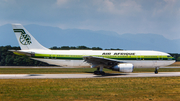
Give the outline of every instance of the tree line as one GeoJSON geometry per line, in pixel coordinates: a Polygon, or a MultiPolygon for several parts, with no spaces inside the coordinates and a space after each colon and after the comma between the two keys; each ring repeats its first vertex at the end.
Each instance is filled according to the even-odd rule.
{"type": "Polygon", "coordinates": [[[9,45],[7,46],[1,46],[0,49],[0,66],[49,66],[47,65],[49,64],[45,63],[39,61],[33,60],[26,56],[22,56],[16,55],[12,52],[8,51],[9,50],[20,50],[20,47],[12,47],[9,45]]]}
{"type": "MultiPolygon", "coordinates": [[[[20,49],[19,45],[18,47],[13,47],[9,45],[5,46],[0,46],[0,66],[53,66],[46,63],[34,60],[29,58],[30,57],[25,56],[21,56],[13,54],[13,52],[7,50],[20,50],[20,49]]],[[[103,50],[102,48],[98,47],[94,47],[90,48],[85,46],[76,46],[78,47],[70,46],[72,47],[68,46],[64,46],[60,47],[54,46],[55,47],[51,47],[50,49],[55,50],[63,50],[78,49],[78,50],[80,49],[84,49],[99,50],[103,50]]],[[[180,54],[174,53],[176,54],[173,54],[169,53],[178,61],[180,61],[180,54]]],[[[107,50],[123,50],[121,49],[114,49],[110,48],[112,49],[104,49],[107,50]]]]}

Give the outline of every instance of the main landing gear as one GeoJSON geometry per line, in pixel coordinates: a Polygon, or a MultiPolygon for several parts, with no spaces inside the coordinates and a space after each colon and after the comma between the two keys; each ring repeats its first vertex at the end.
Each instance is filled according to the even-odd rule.
{"type": "Polygon", "coordinates": [[[158,71],[159,67],[156,67],[154,73],[157,74],[158,74],[158,71]]]}
{"type": "Polygon", "coordinates": [[[93,72],[95,73],[93,74],[98,75],[105,75],[105,72],[103,70],[103,66],[99,66],[101,67],[96,69],[98,70],[93,72]]]}
{"type": "Polygon", "coordinates": [[[105,72],[103,71],[94,71],[94,74],[97,75],[105,75],[105,72]]]}

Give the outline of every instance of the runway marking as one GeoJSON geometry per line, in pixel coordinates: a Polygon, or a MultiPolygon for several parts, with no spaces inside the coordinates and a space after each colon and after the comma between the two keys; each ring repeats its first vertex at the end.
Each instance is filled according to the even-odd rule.
{"type": "Polygon", "coordinates": [[[133,77],[167,77],[180,76],[180,72],[160,72],[159,74],[149,73],[126,73],[110,74],[106,74],[105,76],[90,74],[0,74],[0,79],[48,79],[46,78],[50,79],[54,79],[57,78],[61,79],[64,78],[62,79],[67,78],[118,78],[133,77]]]}

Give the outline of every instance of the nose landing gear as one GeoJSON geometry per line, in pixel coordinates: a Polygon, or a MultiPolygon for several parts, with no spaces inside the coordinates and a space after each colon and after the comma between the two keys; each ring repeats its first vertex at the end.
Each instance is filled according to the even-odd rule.
{"type": "Polygon", "coordinates": [[[158,71],[159,67],[156,67],[154,73],[157,74],[158,74],[158,71]]]}

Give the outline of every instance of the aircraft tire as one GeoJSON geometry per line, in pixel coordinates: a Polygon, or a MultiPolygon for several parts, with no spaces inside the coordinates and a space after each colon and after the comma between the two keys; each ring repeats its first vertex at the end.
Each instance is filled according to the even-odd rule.
{"type": "Polygon", "coordinates": [[[94,71],[95,76],[96,75],[100,75],[100,71],[94,71]]]}
{"type": "Polygon", "coordinates": [[[158,71],[156,69],[155,74],[158,74],[158,71]]]}
{"type": "Polygon", "coordinates": [[[102,75],[105,75],[105,72],[103,71],[99,73],[102,75]]]}
{"type": "Polygon", "coordinates": [[[157,74],[158,74],[158,68],[155,68],[155,69],[154,73],[157,74]]]}
{"type": "Polygon", "coordinates": [[[105,75],[105,72],[103,71],[94,71],[94,74],[97,75],[105,75]]]}

